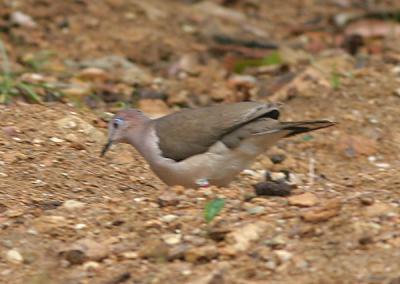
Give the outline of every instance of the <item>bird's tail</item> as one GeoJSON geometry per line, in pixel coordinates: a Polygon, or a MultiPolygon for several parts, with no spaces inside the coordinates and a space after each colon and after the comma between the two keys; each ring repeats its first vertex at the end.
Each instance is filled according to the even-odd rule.
{"type": "Polygon", "coordinates": [[[285,130],[289,132],[288,133],[285,137],[290,137],[299,134],[324,128],[332,126],[336,124],[336,122],[332,122],[327,120],[317,120],[316,121],[312,121],[290,122],[282,122],[280,126],[281,126],[281,130],[285,130]]]}

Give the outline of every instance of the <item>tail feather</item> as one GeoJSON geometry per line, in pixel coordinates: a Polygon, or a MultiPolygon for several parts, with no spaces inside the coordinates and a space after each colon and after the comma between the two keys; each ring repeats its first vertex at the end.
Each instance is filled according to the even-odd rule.
{"type": "Polygon", "coordinates": [[[287,129],[288,133],[285,137],[290,137],[299,134],[324,128],[332,126],[336,124],[337,123],[326,120],[320,120],[316,121],[312,121],[290,122],[282,122],[281,125],[281,129],[286,131],[287,129]]]}

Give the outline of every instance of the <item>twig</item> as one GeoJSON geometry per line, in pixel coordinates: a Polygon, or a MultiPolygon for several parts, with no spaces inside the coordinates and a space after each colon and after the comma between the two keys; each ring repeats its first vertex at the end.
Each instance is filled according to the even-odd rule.
{"type": "Polygon", "coordinates": [[[310,187],[314,185],[315,175],[315,160],[311,153],[309,159],[309,171],[308,175],[309,179],[309,185],[310,187]]]}

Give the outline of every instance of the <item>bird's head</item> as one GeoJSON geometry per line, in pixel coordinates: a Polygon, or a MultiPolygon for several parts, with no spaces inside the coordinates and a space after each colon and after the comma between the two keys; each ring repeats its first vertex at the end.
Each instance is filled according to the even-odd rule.
{"type": "Polygon", "coordinates": [[[112,144],[123,143],[129,143],[129,137],[133,138],[138,135],[139,135],[144,126],[145,122],[149,120],[140,110],[134,109],[126,109],[118,112],[114,116],[110,121],[108,127],[108,141],[101,152],[101,156],[104,156],[109,149],[112,144]]]}

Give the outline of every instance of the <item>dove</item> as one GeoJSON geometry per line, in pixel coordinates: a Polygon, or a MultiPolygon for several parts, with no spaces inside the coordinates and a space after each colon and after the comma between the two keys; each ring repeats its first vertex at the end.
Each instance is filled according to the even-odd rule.
{"type": "Polygon", "coordinates": [[[119,143],[127,143],[133,146],[147,162],[154,173],[168,186],[179,185],[190,188],[195,188],[214,185],[219,186],[226,186],[243,170],[250,166],[253,161],[260,155],[264,153],[280,139],[315,130],[332,126],[336,123],[328,120],[319,120],[292,122],[279,122],[279,104],[269,104],[258,102],[242,102],[229,104],[218,104],[213,106],[182,110],[156,119],[151,119],[138,109],[124,109],[115,114],[109,123],[108,140],[101,153],[101,157],[105,155],[111,145],[119,143]]]}

